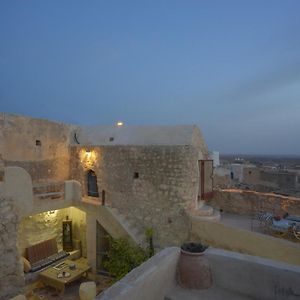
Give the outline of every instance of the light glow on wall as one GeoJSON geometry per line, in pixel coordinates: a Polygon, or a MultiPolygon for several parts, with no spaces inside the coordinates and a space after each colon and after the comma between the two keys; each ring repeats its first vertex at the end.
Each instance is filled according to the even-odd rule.
{"type": "Polygon", "coordinates": [[[82,163],[85,168],[90,168],[94,166],[97,160],[97,155],[96,151],[88,149],[81,149],[79,154],[80,158],[80,162],[82,163]]]}
{"type": "Polygon", "coordinates": [[[49,221],[55,218],[56,218],[57,214],[58,211],[56,210],[50,210],[52,211],[47,211],[44,216],[45,221],[49,221]]]}

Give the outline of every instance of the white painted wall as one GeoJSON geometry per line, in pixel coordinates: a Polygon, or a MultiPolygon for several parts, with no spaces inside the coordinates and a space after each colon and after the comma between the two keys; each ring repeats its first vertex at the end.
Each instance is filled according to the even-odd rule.
{"type": "MultiPolygon", "coordinates": [[[[242,295],[250,297],[251,299],[272,300],[294,300],[299,299],[300,291],[300,267],[252,256],[237,253],[214,248],[209,248],[204,254],[207,258],[211,266],[213,278],[214,286],[231,292],[236,295],[242,295]]],[[[102,300],[138,300],[142,299],[147,300],[163,300],[165,295],[175,287],[176,283],[176,272],[179,255],[179,248],[174,247],[170,248],[166,248],[139,267],[135,269],[95,299],[102,300]]],[[[203,299],[200,295],[197,299],[203,299]]]]}

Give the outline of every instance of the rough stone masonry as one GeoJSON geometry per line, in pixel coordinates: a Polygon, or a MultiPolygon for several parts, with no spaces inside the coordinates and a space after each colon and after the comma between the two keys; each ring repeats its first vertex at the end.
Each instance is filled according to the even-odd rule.
{"type": "Polygon", "coordinates": [[[9,198],[0,197],[0,266],[0,300],[4,300],[16,295],[17,294],[22,292],[24,285],[24,279],[23,270],[18,249],[17,243],[18,219],[18,215],[14,208],[13,204],[13,200],[9,198]]]}

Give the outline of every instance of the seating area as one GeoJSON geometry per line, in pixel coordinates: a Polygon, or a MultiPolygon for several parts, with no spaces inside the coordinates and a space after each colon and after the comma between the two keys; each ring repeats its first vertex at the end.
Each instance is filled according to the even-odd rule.
{"type": "Polygon", "coordinates": [[[70,253],[65,251],[58,251],[56,237],[30,246],[25,249],[25,256],[23,259],[26,286],[25,291],[25,295],[20,295],[16,299],[39,300],[39,299],[48,300],[64,299],[69,300],[81,300],[94,299],[94,297],[113,283],[111,278],[100,275],[92,274],[86,258],[80,257],[80,250],[75,250],[70,253]]]}
{"type": "MultiPolygon", "coordinates": [[[[94,293],[97,295],[107,288],[113,284],[113,280],[110,278],[105,276],[92,274],[92,272],[88,271],[86,276],[82,276],[72,281],[72,278],[68,277],[65,279],[70,279],[72,282],[68,282],[63,290],[61,290],[47,283],[47,277],[46,280],[41,280],[40,276],[37,276],[37,279],[33,282],[26,285],[24,296],[25,296],[24,300],[41,300],[39,299],[48,300],[83,300],[94,299],[94,293]],[[88,298],[92,296],[93,298],[88,298]]],[[[88,264],[85,258],[81,258],[79,260],[75,260],[73,264],[88,264]]],[[[54,267],[49,267],[44,270],[46,271],[52,269],[54,267]]],[[[65,272],[70,272],[66,267],[65,272]]],[[[60,280],[64,281],[64,277],[60,280]]]]}
{"type": "Polygon", "coordinates": [[[71,254],[65,251],[61,251],[59,252],[54,254],[41,260],[36,262],[36,263],[31,264],[31,268],[30,272],[34,272],[42,269],[53,264],[54,263],[60,261],[60,260],[65,258],[71,254]]]}
{"type": "Polygon", "coordinates": [[[55,238],[51,239],[47,240],[31,246],[27,248],[26,249],[26,258],[29,262],[30,263],[29,270],[30,272],[34,272],[38,271],[55,263],[69,256],[71,254],[65,251],[58,251],[57,243],[55,238]]]}

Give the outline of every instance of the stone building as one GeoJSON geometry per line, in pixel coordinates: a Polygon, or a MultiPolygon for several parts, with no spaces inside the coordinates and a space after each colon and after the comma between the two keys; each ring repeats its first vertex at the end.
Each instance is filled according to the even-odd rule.
{"type": "Polygon", "coordinates": [[[62,247],[62,221],[68,216],[73,222],[73,237],[82,255],[86,257],[95,272],[102,269],[101,234],[105,233],[115,237],[127,237],[144,246],[146,228],[153,228],[155,247],[159,249],[167,246],[178,245],[189,238],[191,222],[189,217],[196,216],[214,220],[220,215],[202,201],[212,196],[212,161],[208,159],[208,152],[200,131],[196,126],[155,126],[151,127],[109,126],[84,127],[1,113],[0,118],[0,249],[1,258],[0,267],[0,299],[17,294],[24,286],[24,276],[20,261],[27,247],[52,237],[56,238],[59,247],[62,247]]]}

